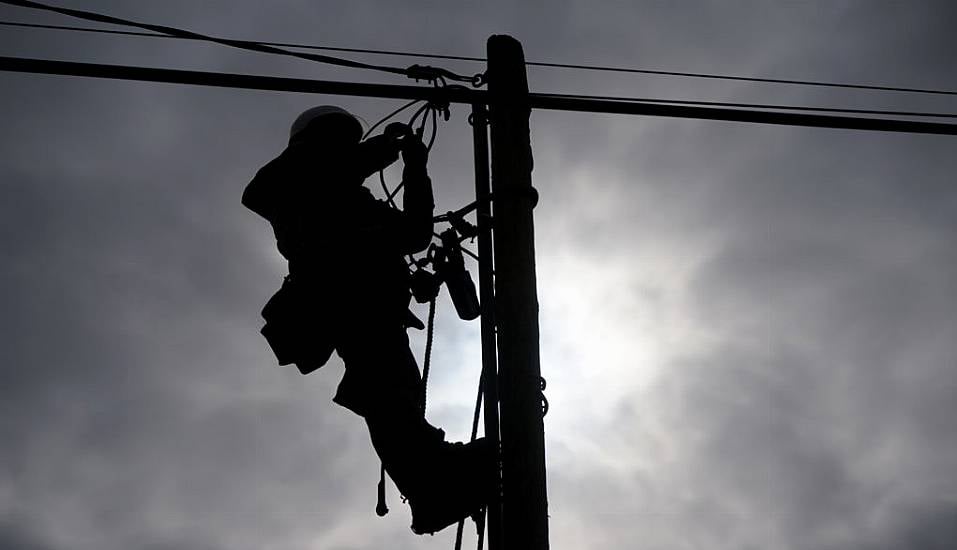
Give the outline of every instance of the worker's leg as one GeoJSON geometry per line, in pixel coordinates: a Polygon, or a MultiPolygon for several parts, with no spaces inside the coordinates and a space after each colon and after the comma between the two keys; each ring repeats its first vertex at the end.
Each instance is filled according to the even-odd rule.
{"type": "Polygon", "coordinates": [[[391,414],[371,415],[366,418],[372,442],[387,471],[401,492],[408,500],[412,513],[412,529],[419,534],[436,532],[478,512],[488,501],[492,486],[492,456],[485,437],[468,444],[443,442],[442,431],[431,426],[419,414],[405,414],[412,409],[395,408],[391,414]]]}
{"type": "Polygon", "coordinates": [[[373,445],[385,465],[386,469],[404,495],[411,498],[435,461],[444,438],[442,431],[427,424],[421,406],[421,380],[418,367],[408,345],[408,339],[404,330],[397,328],[369,331],[367,324],[362,341],[344,342],[339,346],[339,353],[346,365],[346,372],[335,396],[335,401],[362,416],[366,419],[373,445]]]}
{"type": "Polygon", "coordinates": [[[356,346],[344,345],[340,352],[347,366],[347,372],[336,396],[336,401],[362,415],[366,420],[373,446],[391,477],[412,508],[414,530],[419,533],[437,531],[475,512],[487,502],[489,470],[493,465],[484,439],[467,445],[444,443],[444,433],[426,422],[421,406],[421,380],[404,331],[396,331],[356,346]]]}
{"type": "Polygon", "coordinates": [[[366,419],[371,441],[385,468],[403,496],[414,501],[424,495],[436,471],[440,466],[445,445],[443,432],[427,423],[423,417],[410,414],[408,410],[395,409],[390,412],[385,412],[367,415],[366,419]]]}

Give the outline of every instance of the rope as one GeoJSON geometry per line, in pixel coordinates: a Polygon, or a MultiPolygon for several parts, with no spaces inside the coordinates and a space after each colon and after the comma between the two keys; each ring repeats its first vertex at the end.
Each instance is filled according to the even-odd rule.
{"type": "Polygon", "coordinates": [[[436,300],[434,297],[429,303],[429,309],[427,329],[427,335],[425,352],[423,362],[421,407],[424,415],[426,410],[428,381],[431,364],[431,358],[434,335],[434,325],[436,300]]]}
{"type": "MultiPolygon", "coordinates": [[[[434,331],[436,307],[436,299],[434,296],[429,303],[426,344],[423,361],[421,407],[424,416],[427,406],[427,395],[428,383],[431,367],[431,358],[434,339],[434,331]]],[[[470,441],[475,441],[477,433],[483,393],[482,382],[485,376],[484,371],[480,377],[479,385],[472,425],[470,441]]],[[[478,540],[478,550],[482,550],[484,543],[484,509],[479,515],[478,540]]],[[[462,539],[465,519],[458,521],[454,550],[461,550],[462,539]]]]}
{"type": "MultiPolygon", "coordinates": [[[[434,337],[434,330],[436,306],[436,298],[432,298],[429,303],[426,346],[423,361],[421,406],[423,414],[425,414],[427,405],[427,394],[428,382],[431,366],[431,359],[434,337]]],[[[483,393],[482,382],[486,373],[483,372],[480,377],[472,425],[470,441],[476,440],[483,393]]],[[[478,539],[477,544],[477,549],[482,550],[484,545],[484,527],[485,509],[480,512],[477,522],[478,539]]],[[[464,526],[464,518],[458,522],[454,550],[461,550],[464,526]]],[[[384,477],[380,482],[380,495],[384,492],[381,488],[384,483],[384,477]]],[[[384,508],[384,495],[380,501],[384,508]]]]}
{"type": "MultiPolygon", "coordinates": [[[[485,369],[483,367],[479,381],[476,402],[474,409],[470,441],[474,441],[477,438],[478,424],[482,407],[483,391],[483,385],[486,375],[485,369]]],[[[482,550],[484,543],[484,524],[485,512],[484,508],[480,514],[480,523],[477,527],[478,535],[478,539],[477,546],[478,550],[482,550]]],[[[461,550],[462,539],[465,521],[464,518],[458,522],[454,550],[461,550]]]]}
{"type": "MultiPolygon", "coordinates": [[[[431,354],[434,336],[435,298],[430,301],[429,311],[428,328],[425,355],[423,363],[422,388],[422,412],[425,413],[426,405],[427,384],[431,363],[431,354]]],[[[380,477],[377,488],[377,499],[376,514],[381,517],[389,512],[385,498],[385,472],[384,463],[380,463],[380,477]]],[[[376,128],[418,102],[420,100],[413,100],[392,111],[374,124],[367,130],[362,139],[366,139],[376,128]]],[[[389,204],[394,210],[398,208],[393,199],[398,190],[391,194],[384,179],[384,170],[379,170],[379,176],[380,184],[387,198],[389,204]]],[[[435,121],[434,114],[435,110],[430,108],[430,103],[425,103],[414,116],[413,120],[425,109],[433,113],[433,135],[428,147],[430,149],[435,137],[435,121]]],[[[414,263],[410,255],[409,259],[414,263]]]]}

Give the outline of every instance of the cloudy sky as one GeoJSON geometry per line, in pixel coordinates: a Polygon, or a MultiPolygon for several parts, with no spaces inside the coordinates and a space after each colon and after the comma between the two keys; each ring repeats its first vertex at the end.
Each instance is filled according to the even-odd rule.
{"type": "MultiPolygon", "coordinates": [[[[542,196],[536,212],[543,368],[552,409],[546,419],[551,545],[555,549],[863,550],[940,549],[957,547],[957,296],[957,141],[953,138],[535,111],[532,118],[534,181],[542,196]]],[[[410,532],[408,511],[391,488],[391,515],[374,516],[378,464],[361,419],[330,402],[343,368],[337,359],[308,378],[277,366],[260,335],[259,310],[285,273],[267,225],[239,204],[241,191],[256,169],[281,151],[291,120],[305,107],[335,102],[372,121],[395,108],[396,102],[4,73],[0,79],[0,259],[0,548],[15,550],[347,550],[451,548],[453,532],[418,538],[410,532]]],[[[489,34],[508,33],[522,40],[528,59],[718,73],[957,89],[953,3],[916,1],[446,2],[187,2],[60,1],[65,5],[230,37],[481,56],[489,34]]],[[[1,28],[0,55],[405,84],[388,76],[175,41],[1,28]]],[[[532,91],[956,112],[951,98],[529,69],[532,91]]],[[[477,323],[459,322],[447,300],[440,303],[428,417],[457,440],[467,437],[480,360],[477,323]]],[[[470,131],[461,105],[441,130],[430,164],[440,211],[468,203],[472,180],[470,131]]],[[[0,19],[68,24],[75,22],[3,5],[0,19]]],[[[472,74],[483,66],[449,62],[444,66],[472,74]]],[[[403,67],[408,58],[370,58],[403,67]]]]}

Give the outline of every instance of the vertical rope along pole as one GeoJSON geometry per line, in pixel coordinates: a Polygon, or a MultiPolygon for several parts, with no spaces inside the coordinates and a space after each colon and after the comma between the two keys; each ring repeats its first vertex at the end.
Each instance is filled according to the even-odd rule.
{"type": "Polygon", "coordinates": [[[492,226],[491,190],[490,185],[488,131],[488,112],[484,104],[472,104],[472,115],[476,199],[478,203],[476,212],[478,233],[479,281],[481,312],[482,376],[482,386],[484,397],[484,433],[495,455],[493,495],[488,506],[486,525],[489,550],[502,550],[501,474],[499,448],[500,444],[496,331],[492,226]]]}

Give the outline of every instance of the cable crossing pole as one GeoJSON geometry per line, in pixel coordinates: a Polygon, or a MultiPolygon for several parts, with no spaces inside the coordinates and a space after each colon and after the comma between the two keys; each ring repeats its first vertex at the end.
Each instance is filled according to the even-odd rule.
{"type": "MultiPolygon", "coordinates": [[[[411,86],[316,80],[310,79],[102,64],[0,56],[0,71],[166,83],[253,90],[432,101],[466,104],[488,102],[488,92],[460,87],[411,86]]],[[[532,93],[527,95],[531,109],[635,115],[807,127],[946,135],[957,135],[957,124],[914,120],[788,112],[750,108],[721,108],[624,100],[532,93]]]]}
{"type": "Polygon", "coordinates": [[[531,183],[532,160],[529,121],[531,111],[524,54],[520,43],[508,35],[492,35],[488,41],[488,91],[490,102],[492,184],[494,204],[493,230],[494,236],[495,294],[499,373],[500,423],[502,446],[502,525],[505,550],[548,550],[548,528],[543,413],[542,405],[537,291],[536,286],[533,211],[538,197],[531,183]]]}

